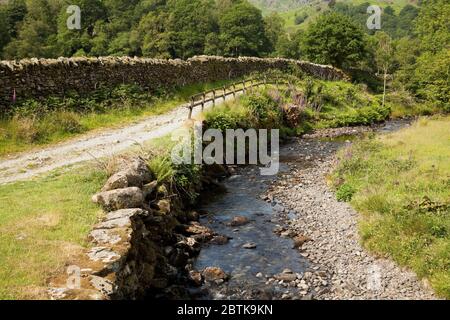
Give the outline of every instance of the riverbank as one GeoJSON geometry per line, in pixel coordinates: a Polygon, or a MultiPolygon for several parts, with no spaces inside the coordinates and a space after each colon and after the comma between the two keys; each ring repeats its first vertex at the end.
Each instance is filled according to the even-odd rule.
{"type": "Polygon", "coordinates": [[[393,258],[399,265],[409,267],[421,277],[427,278],[438,293],[444,297],[450,298],[450,131],[450,117],[437,117],[420,119],[409,128],[401,131],[358,142],[340,152],[337,167],[332,177],[338,198],[351,204],[360,214],[360,221],[359,229],[364,246],[376,254],[393,258]]]}
{"type": "MultiPolygon", "coordinates": [[[[350,142],[338,138],[334,140],[319,138],[305,139],[295,138],[281,149],[282,172],[274,181],[260,181],[257,172],[249,168],[240,169],[227,185],[236,188],[203,207],[211,213],[201,222],[230,238],[229,243],[215,244],[203,248],[195,265],[199,269],[209,266],[219,267],[229,274],[229,280],[219,286],[208,284],[201,291],[211,298],[252,299],[430,299],[437,299],[427,282],[419,280],[413,272],[401,268],[391,260],[378,257],[372,254],[361,245],[358,226],[360,216],[350,205],[337,201],[333,190],[328,186],[326,178],[334,166],[337,151],[350,142]],[[242,226],[234,227],[228,223],[237,214],[248,218],[248,223],[242,226]],[[267,252],[267,246],[275,248],[284,246],[283,252],[291,257],[278,257],[276,252],[267,252]],[[250,191],[245,187],[246,183],[258,184],[257,190],[250,191]],[[248,208],[247,203],[253,203],[252,209],[248,208]],[[259,230],[269,230],[270,235],[259,230]]],[[[390,123],[377,129],[383,131],[397,130],[403,124],[390,123]]],[[[347,138],[356,129],[348,128],[340,131],[347,138]]]]}

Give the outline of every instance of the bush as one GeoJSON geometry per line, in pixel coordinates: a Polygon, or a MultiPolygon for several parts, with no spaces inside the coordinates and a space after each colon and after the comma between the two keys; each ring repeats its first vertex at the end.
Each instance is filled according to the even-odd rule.
{"type": "Polygon", "coordinates": [[[300,15],[296,15],[295,20],[295,24],[298,25],[302,24],[308,17],[309,16],[305,13],[304,13],[300,15]]]}
{"type": "Polygon", "coordinates": [[[336,191],[336,196],[338,201],[343,202],[347,202],[351,201],[356,191],[350,184],[342,184],[336,191]]]}
{"type": "Polygon", "coordinates": [[[255,128],[264,128],[268,129],[279,128],[282,126],[283,120],[283,116],[281,111],[280,106],[281,101],[276,101],[281,98],[279,95],[276,100],[271,96],[269,95],[268,91],[262,91],[245,96],[241,99],[241,103],[243,107],[247,110],[249,115],[253,118],[251,121],[255,128]]]}
{"type": "Polygon", "coordinates": [[[207,124],[208,128],[212,128],[224,131],[227,129],[235,129],[239,120],[232,114],[230,113],[221,112],[217,112],[217,113],[207,116],[207,124]]]}
{"type": "Polygon", "coordinates": [[[63,111],[61,112],[56,112],[43,119],[42,123],[40,125],[41,131],[45,132],[49,135],[55,133],[59,133],[57,132],[72,134],[76,133],[80,133],[84,131],[84,127],[81,124],[79,115],[73,112],[63,111]]]}
{"type": "Polygon", "coordinates": [[[39,129],[38,124],[36,118],[28,117],[23,117],[15,116],[11,121],[9,125],[12,135],[15,139],[19,141],[23,141],[29,143],[35,143],[42,139],[42,133],[39,129]]]}
{"type": "Polygon", "coordinates": [[[376,105],[366,106],[355,109],[350,109],[343,111],[336,111],[321,115],[322,120],[317,124],[317,127],[322,128],[333,128],[349,126],[364,125],[370,125],[376,123],[381,122],[388,119],[391,111],[389,106],[387,104],[384,108],[383,106],[374,104],[376,105]]]}
{"type": "Polygon", "coordinates": [[[159,185],[165,185],[169,188],[171,192],[175,192],[192,203],[194,203],[200,193],[197,192],[201,184],[201,174],[202,166],[194,164],[186,164],[174,165],[169,156],[163,155],[165,156],[157,156],[153,158],[147,163],[150,170],[154,175],[159,185]]]}
{"type": "Polygon", "coordinates": [[[175,166],[175,174],[174,179],[175,183],[175,187],[177,191],[181,196],[189,201],[193,204],[199,195],[199,190],[201,186],[202,166],[197,165],[193,164],[182,164],[175,166]]]}
{"type": "Polygon", "coordinates": [[[175,171],[172,166],[172,163],[170,158],[166,156],[160,156],[152,158],[149,162],[148,166],[150,170],[154,175],[159,184],[167,183],[171,185],[174,181],[175,171]]]}

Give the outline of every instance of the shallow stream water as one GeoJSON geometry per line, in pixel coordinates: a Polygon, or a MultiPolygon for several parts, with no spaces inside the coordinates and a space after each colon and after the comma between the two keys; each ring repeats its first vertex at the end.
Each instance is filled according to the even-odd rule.
{"type": "MultiPolygon", "coordinates": [[[[227,245],[208,245],[203,247],[194,265],[195,270],[202,270],[207,267],[219,267],[230,275],[230,280],[220,285],[206,284],[203,288],[201,299],[280,299],[286,290],[285,286],[277,281],[267,284],[267,279],[288,269],[295,274],[302,274],[314,266],[294,248],[293,240],[287,237],[281,237],[275,233],[273,229],[280,228],[286,221],[279,217],[293,217],[296,213],[287,211],[281,206],[275,202],[270,203],[264,200],[262,196],[277,176],[268,177],[259,175],[259,168],[249,166],[238,169],[238,173],[224,182],[228,192],[212,196],[203,203],[200,208],[209,214],[201,219],[201,224],[213,229],[216,233],[232,238],[227,245]],[[251,222],[243,226],[237,227],[230,226],[230,221],[237,216],[247,217],[251,222]],[[243,245],[253,243],[256,247],[252,249],[244,249],[243,245]]],[[[352,139],[341,138],[333,139],[315,139],[304,144],[315,144],[315,148],[305,149],[305,155],[293,151],[292,145],[296,140],[282,146],[280,152],[281,172],[287,173],[293,163],[298,168],[306,168],[312,165],[316,157],[322,157],[327,153],[333,153],[352,139]]],[[[386,133],[395,131],[406,126],[410,122],[402,121],[393,121],[385,124],[376,129],[377,132],[386,133]]],[[[301,290],[296,288],[289,288],[290,292],[301,290]]]]}

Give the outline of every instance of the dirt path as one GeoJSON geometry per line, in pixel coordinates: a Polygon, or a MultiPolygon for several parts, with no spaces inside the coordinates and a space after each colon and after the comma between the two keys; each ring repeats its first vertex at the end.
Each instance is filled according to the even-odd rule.
{"type": "MultiPolygon", "coordinates": [[[[168,113],[158,116],[154,116],[125,127],[100,131],[92,132],[77,138],[33,152],[28,152],[17,155],[9,159],[0,159],[0,185],[16,181],[25,180],[57,168],[116,154],[121,152],[133,146],[168,134],[183,125],[187,119],[188,115],[188,109],[182,105],[168,113]]],[[[193,113],[194,117],[200,113],[200,108],[196,108],[193,113]]],[[[205,108],[211,108],[212,102],[205,105],[205,108]]],[[[218,98],[216,103],[224,102],[222,98],[218,98]]],[[[234,99],[230,95],[227,100],[234,99]]]]}

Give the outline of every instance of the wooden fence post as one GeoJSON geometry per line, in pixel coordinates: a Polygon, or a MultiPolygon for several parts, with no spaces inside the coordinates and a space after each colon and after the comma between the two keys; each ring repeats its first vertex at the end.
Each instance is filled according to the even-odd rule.
{"type": "Polygon", "coordinates": [[[235,100],[236,96],[236,85],[234,82],[232,86],[233,88],[233,97],[235,100]]]}
{"type": "Polygon", "coordinates": [[[213,93],[213,109],[215,107],[216,101],[216,91],[214,88],[213,93]]]}
{"type": "Polygon", "coordinates": [[[243,92],[245,95],[246,91],[246,82],[244,79],[243,84],[243,92]]]}
{"type": "Polygon", "coordinates": [[[204,93],[202,93],[202,101],[201,110],[203,111],[205,106],[205,102],[206,94],[204,93]]]}
{"type": "Polygon", "coordinates": [[[227,87],[223,86],[223,97],[224,103],[226,100],[226,88],[227,87]]]}
{"type": "Polygon", "coordinates": [[[192,114],[194,106],[194,97],[191,97],[191,104],[189,108],[189,114],[188,118],[189,120],[192,119],[192,114]]]}

